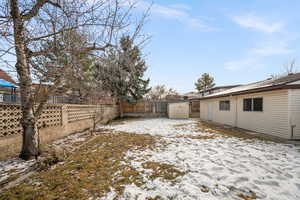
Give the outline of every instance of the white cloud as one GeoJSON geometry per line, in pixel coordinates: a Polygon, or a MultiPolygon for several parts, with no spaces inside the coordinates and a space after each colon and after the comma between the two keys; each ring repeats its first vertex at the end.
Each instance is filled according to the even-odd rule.
{"type": "Polygon", "coordinates": [[[256,68],[262,65],[263,60],[267,57],[285,55],[287,55],[293,52],[289,47],[288,40],[270,40],[268,41],[256,46],[257,47],[248,50],[244,58],[230,61],[229,61],[223,64],[227,70],[234,71],[242,70],[243,69],[256,68]]]}
{"type": "Polygon", "coordinates": [[[172,4],[174,5],[170,5],[170,7],[177,9],[187,10],[191,10],[192,9],[189,5],[183,4],[172,4]]]}
{"type": "Polygon", "coordinates": [[[230,71],[238,71],[242,69],[249,68],[253,68],[253,66],[261,65],[259,63],[260,60],[258,58],[254,57],[247,57],[247,58],[239,60],[237,60],[229,61],[224,64],[225,68],[226,69],[230,71]]]}
{"type": "Polygon", "coordinates": [[[248,15],[234,16],[232,19],[233,21],[243,27],[267,33],[275,33],[282,32],[284,27],[284,23],[280,22],[268,22],[264,19],[260,17],[250,14],[246,14],[248,15]]]}
{"type": "Polygon", "coordinates": [[[236,16],[232,18],[233,21],[243,27],[251,29],[265,33],[268,33],[263,41],[257,44],[253,47],[247,50],[244,56],[240,59],[229,61],[224,63],[225,68],[231,71],[244,70],[244,69],[255,68],[262,66],[262,64],[267,57],[287,55],[293,52],[289,47],[289,43],[292,39],[290,34],[285,30],[285,26],[283,22],[271,22],[259,17],[252,14],[245,14],[247,15],[236,16]]]}
{"type": "Polygon", "coordinates": [[[271,43],[262,45],[262,46],[255,48],[254,48],[251,50],[250,51],[251,54],[258,56],[264,57],[276,55],[284,55],[292,53],[292,51],[293,50],[289,49],[288,44],[286,41],[280,41],[278,42],[274,41],[271,43]]]}
{"type": "Polygon", "coordinates": [[[147,1],[143,0],[130,0],[124,2],[124,5],[128,5],[133,3],[134,2],[135,3],[135,7],[141,9],[141,10],[145,10],[151,7],[150,13],[153,15],[166,18],[168,19],[175,20],[183,24],[201,31],[212,31],[217,30],[208,26],[203,20],[193,16],[188,12],[192,9],[189,5],[183,4],[178,4],[164,5],[158,4],[156,3],[152,4],[147,1]]]}

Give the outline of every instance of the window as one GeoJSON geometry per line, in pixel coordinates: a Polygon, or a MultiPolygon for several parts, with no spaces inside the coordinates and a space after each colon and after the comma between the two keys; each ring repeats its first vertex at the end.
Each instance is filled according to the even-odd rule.
{"type": "Polygon", "coordinates": [[[228,100],[226,101],[220,101],[219,104],[219,110],[224,111],[229,111],[230,109],[230,101],[228,100]]]}
{"type": "Polygon", "coordinates": [[[244,99],[243,106],[243,110],[246,111],[252,111],[252,99],[244,99]]]}
{"type": "Polygon", "coordinates": [[[263,98],[248,98],[243,100],[243,110],[246,111],[253,111],[262,112],[263,110],[263,98]]]}
{"type": "Polygon", "coordinates": [[[253,101],[253,111],[263,111],[263,98],[254,98],[253,101]]]}

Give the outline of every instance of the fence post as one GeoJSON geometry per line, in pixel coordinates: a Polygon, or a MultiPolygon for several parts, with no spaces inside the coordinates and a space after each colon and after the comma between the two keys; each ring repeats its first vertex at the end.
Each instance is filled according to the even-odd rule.
{"type": "Polygon", "coordinates": [[[156,113],[156,102],[152,102],[152,107],[153,113],[156,113]]]}
{"type": "Polygon", "coordinates": [[[69,124],[68,123],[68,118],[67,105],[62,105],[61,110],[61,114],[62,126],[69,124]]]}

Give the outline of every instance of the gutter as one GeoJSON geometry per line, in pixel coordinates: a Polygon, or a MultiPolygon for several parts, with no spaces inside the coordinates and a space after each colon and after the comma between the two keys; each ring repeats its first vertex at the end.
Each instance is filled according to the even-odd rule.
{"type": "Polygon", "coordinates": [[[239,95],[255,93],[271,91],[275,90],[288,89],[300,89],[300,84],[297,84],[293,85],[282,85],[270,86],[261,88],[257,88],[240,91],[217,95],[204,97],[192,99],[195,100],[203,100],[217,98],[232,96],[236,96],[239,95]]]}

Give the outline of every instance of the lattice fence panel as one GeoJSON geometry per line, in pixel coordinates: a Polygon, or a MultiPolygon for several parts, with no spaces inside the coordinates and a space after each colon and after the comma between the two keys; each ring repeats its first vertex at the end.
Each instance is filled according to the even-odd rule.
{"type": "Polygon", "coordinates": [[[38,121],[38,127],[46,127],[61,126],[62,124],[62,106],[60,105],[47,105],[45,109],[43,111],[38,121]]]}
{"type": "Polygon", "coordinates": [[[102,105],[68,105],[67,107],[68,119],[68,123],[70,123],[75,122],[80,120],[91,119],[95,113],[104,112],[104,106],[102,105]]]}
{"type": "MultiPolygon", "coordinates": [[[[22,129],[20,124],[21,116],[21,106],[17,104],[0,104],[0,137],[6,137],[12,135],[18,135],[22,134],[22,129]]],[[[37,124],[39,128],[51,127],[56,126],[60,126],[62,123],[62,113],[61,106],[59,105],[47,105],[40,117],[37,124]]]]}
{"type": "Polygon", "coordinates": [[[22,129],[20,124],[21,114],[20,105],[8,104],[0,104],[0,137],[4,137],[12,135],[17,135],[22,133],[22,129]]]}

